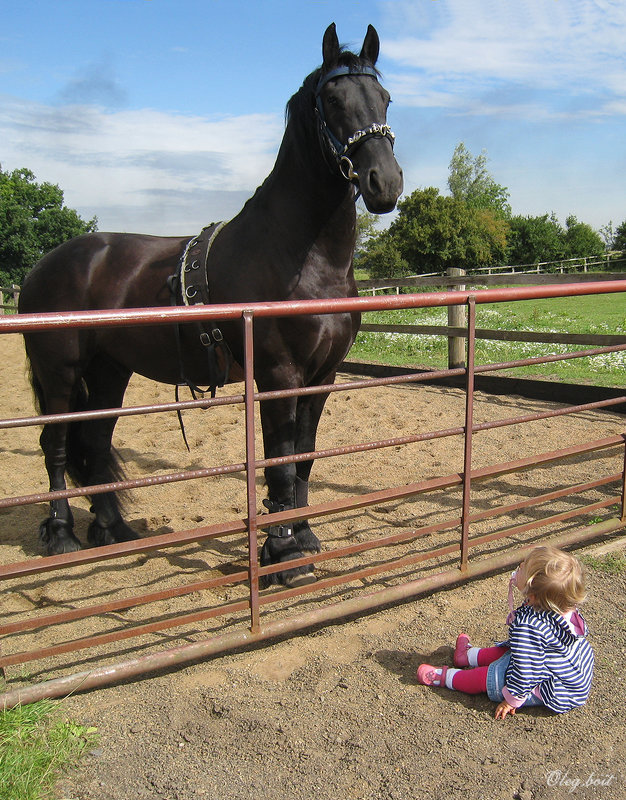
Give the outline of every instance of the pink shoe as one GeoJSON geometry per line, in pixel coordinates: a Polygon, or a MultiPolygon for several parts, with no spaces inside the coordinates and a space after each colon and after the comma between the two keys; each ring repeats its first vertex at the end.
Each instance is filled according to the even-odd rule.
{"type": "Polygon", "coordinates": [[[417,679],[419,683],[429,686],[441,687],[445,687],[445,683],[448,666],[437,667],[427,664],[421,664],[417,671],[417,679]]]}
{"type": "Polygon", "coordinates": [[[456,643],[453,662],[456,667],[468,667],[469,664],[467,652],[471,647],[468,635],[462,632],[457,638],[456,643]]]}

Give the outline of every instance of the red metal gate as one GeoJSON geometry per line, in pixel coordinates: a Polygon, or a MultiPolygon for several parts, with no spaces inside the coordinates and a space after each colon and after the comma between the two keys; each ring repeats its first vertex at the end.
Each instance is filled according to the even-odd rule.
{"type": "MultiPolygon", "coordinates": [[[[246,535],[247,549],[246,563],[234,561],[224,575],[55,612],[18,614],[0,623],[2,669],[38,661],[47,665],[62,654],[93,650],[121,642],[192,625],[215,626],[212,634],[172,647],[116,660],[84,671],[9,690],[0,696],[0,708],[98,686],[201,658],[404,599],[516,564],[523,552],[567,520],[581,518],[585,527],[549,536],[549,541],[560,546],[573,545],[626,527],[626,434],[622,431],[594,440],[473,470],[471,449],[476,432],[625,404],[626,396],[480,423],[474,421],[474,376],[480,372],[625,350],[626,344],[504,363],[481,365],[473,363],[476,304],[626,291],[621,280],[601,283],[296,302],[35,315],[0,318],[0,333],[19,333],[62,326],[99,327],[232,319],[241,318],[245,333],[245,385],[241,395],[82,413],[84,417],[124,416],[232,404],[244,404],[246,461],[51,493],[37,493],[0,499],[1,509],[110,491],[237,474],[246,475],[247,516],[207,526],[143,538],[136,541],[0,566],[0,580],[14,588],[27,578],[104,562],[112,565],[130,556],[246,535]],[[467,368],[366,380],[355,380],[330,386],[262,393],[255,392],[253,377],[254,319],[259,317],[458,305],[465,304],[468,310],[467,368]],[[465,417],[456,427],[364,442],[276,459],[257,458],[255,442],[255,407],[260,400],[314,392],[349,392],[373,386],[411,384],[448,375],[465,375],[466,388],[465,417]],[[461,435],[463,440],[463,470],[445,475],[260,517],[256,483],[257,472],[270,465],[364,452],[461,435]],[[461,493],[455,513],[433,523],[358,542],[348,542],[292,564],[348,563],[310,586],[259,592],[259,576],[280,570],[282,566],[258,567],[258,526],[362,510],[393,501],[405,502],[446,488],[461,493]],[[575,485],[553,487],[541,494],[478,511],[472,508],[472,487],[479,481],[581,457],[597,451],[617,453],[617,469],[575,485]],[[87,617],[107,618],[122,611],[209,591],[235,594],[207,607],[164,615],[89,636],[77,636],[75,629],[87,617]],[[604,496],[545,516],[477,535],[470,534],[471,526],[568,498],[575,498],[600,489],[604,496]],[[42,647],[40,636],[72,624],[71,632],[42,647]],[[375,576],[388,576],[383,588],[358,588],[375,576]],[[613,506],[618,512],[588,521],[590,516],[613,506]],[[429,547],[426,539],[446,532],[449,537],[429,547]],[[337,587],[348,587],[352,596],[337,600],[337,587]],[[314,598],[318,605],[303,611],[297,605],[314,598]],[[395,557],[384,559],[379,553],[393,548],[395,557]],[[449,561],[457,553],[458,563],[449,561]]],[[[77,414],[0,419],[1,430],[73,419],[77,414]]]]}

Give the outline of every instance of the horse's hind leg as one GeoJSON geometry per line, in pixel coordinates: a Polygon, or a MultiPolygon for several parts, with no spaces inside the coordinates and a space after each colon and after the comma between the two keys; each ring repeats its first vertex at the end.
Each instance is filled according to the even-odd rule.
{"type": "MultiPolygon", "coordinates": [[[[73,409],[78,379],[77,370],[70,365],[54,368],[54,361],[49,354],[43,358],[37,359],[29,352],[32,369],[32,383],[41,413],[46,414],[63,414],[73,409]]],[[[41,523],[39,530],[40,539],[45,546],[48,555],[54,555],[81,550],[81,545],[73,532],[73,516],[67,499],[63,498],[50,501],[50,516],[41,523]]],[[[40,442],[49,479],[50,492],[66,490],[65,472],[67,463],[66,446],[69,427],[67,423],[45,423],[40,438],[40,442]]],[[[40,340],[35,338],[33,345],[39,345],[40,340]]],[[[37,355],[39,350],[34,348],[37,355]]]]}
{"type": "MultiPolygon", "coordinates": [[[[118,417],[86,420],[80,424],[78,446],[84,460],[84,485],[96,485],[119,480],[121,473],[112,450],[112,436],[118,417]]],[[[98,356],[91,361],[84,376],[88,392],[87,410],[120,407],[131,375],[129,371],[104,356],[98,356]]],[[[92,512],[96,515],[88,530],[88,541],[93,546],[107,545],[139,538],[122,518],[119,501],[114,492],[92,495],[92,512]]]]}
{"type": "MultiPolygon", "coordinates": [[[[39,531],[40,539],[45,546],[47,555],[55,555],[81,550],[80,542],[73,533],[73,517],[67,498],[53,500],[50,503],[50,516],[41,523],[39,531]]],[[[65,475],[66,461],[66,451],[65,446],[68,425],[61,423],[44,425],[40,439],[50,483],[49,487],[51,492],[66,489],[65,475]]],[[[67,407],[62,410],[67,412],[67,407]]]]}

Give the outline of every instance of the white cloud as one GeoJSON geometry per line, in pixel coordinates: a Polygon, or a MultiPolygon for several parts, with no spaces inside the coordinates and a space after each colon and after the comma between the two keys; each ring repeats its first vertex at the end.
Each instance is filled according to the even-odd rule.
{"type": "Polygon", "coordinates": [[[92,106],[47,106],[4,97],[0,109],[1,163],[4,169],[27,166],[39,179],[58,183],[64,191],[67,204],[86,216],[98,215],[101,230],[138,230],[152,218],[157,229],[142,229],[147,233],[176,233],[190,231],[209,221],[204,215],[209,209],[219,218],[231,217],[271,169],[282,133],[283,121],[278,115],[262,114],[216,117],[185,116],[147,109],[109,112],[92,106]],[[224,213],[220,214],[217,205],[224,205],[224,213]]]}
{"type": "MultiPolygon", "coordinates": [[[[439,0],[427,3],[403,0],[394,4],[391,26],[403,31],[396,39],[388,35],[383,42],[383,53],[406,74],[407,69],[418,69],[421,79],[415,86],[415,95],[422,89],[426,102],[413,95],[407,79],[395,98],[408,105],[430,105],[430,100],[439,100],[442,107],[456,107],[461,103],[468,104],[491,87],[510,85],[529,91],[557,91],[564,95],[585,97],[591,94],[606,94],[626,98],[623,55],[626,26],[626,4],[621,0],[454,0],[439,0]]],[[[497,106],[484,112],[499,113],[497,106]]]]}
{"type": "Polygon", "coordinates": [[[391,93],[394,102],[406,106],[424,108],[446,108],[459,109],[466,106],[462,99],[448,91],[435,89],[426,76],[413,73],[385,73],[385,85],[391,93]]]}

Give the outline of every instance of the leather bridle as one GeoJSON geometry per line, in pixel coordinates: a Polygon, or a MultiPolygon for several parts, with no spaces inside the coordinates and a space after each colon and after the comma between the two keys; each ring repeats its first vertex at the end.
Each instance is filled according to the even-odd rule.
{"type": "Polygon", "coordinates": [[[346,180],[358,182],[358,175],[350,157],[358,147],[370,138],[388,138],[393,149],[395,135],[388,124],[374,122],[367,129],[358,130],[352,134],[344,144],[337,138],[328,125],[325,117],[321,95],[321,90],[329,81],[342,76],[357,76],[361,75],[374,77],[377,81],[378,76],[375,69],[366,65],[349,67],[345,65],[334,68],[320,77],[315,92],[317,112],[320,130],[335,160],[342,175],[346,180]]]}

